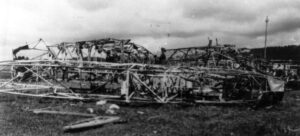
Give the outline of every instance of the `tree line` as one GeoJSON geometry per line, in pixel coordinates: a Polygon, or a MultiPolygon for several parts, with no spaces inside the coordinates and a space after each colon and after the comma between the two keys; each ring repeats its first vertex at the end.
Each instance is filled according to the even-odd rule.
{"type": "MultiPolygon", "coordinates": [[[[288,60],[295,61],[299,63],[300,61],[300,45],[287,45],[285,46],[279,46],[271,47],[267,47],[267,59],[270,60],[288,60]]],[[[264,56],[264,48],[254,48],[252,49],[251,49],[250,53],[254,55],[254,57],[259,58],[263,58],[264,56]]]]}

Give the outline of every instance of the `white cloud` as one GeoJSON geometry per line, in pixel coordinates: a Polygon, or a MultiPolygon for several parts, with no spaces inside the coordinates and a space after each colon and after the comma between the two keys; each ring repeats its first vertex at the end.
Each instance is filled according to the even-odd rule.
{"type": "Polygon", "coordinates": [[[207,37],[218,38],[221,43],[232,43],[240,46],[255,47],[259,47],[263,45],[263,38],[265,25],[264,20],[267,15],[270,17],[269,38],[269,45],[296,44],[300,42],[299,36],[300,4],[300,0],[266,0],[262,1],[256,0],[217,0],[191,0],[187,1],[183,0],[123,0],[54,0],[2,0],[0,3],[0,16],[2,20],[0,23],[0,47],[1,51],[0,60],[5,59],[12,54],[6,51],[29,42],[33,42],[41,38],[45,39],[48,43],[58,43],[64,41],[70,41],[87,40],[105,38],[109,37],[131,39],[139,44],[144,45],[152,51],[156,51],[158,47],[165,47],[170,48],[188,46],[203,46],[207,44],[207,37]]]}

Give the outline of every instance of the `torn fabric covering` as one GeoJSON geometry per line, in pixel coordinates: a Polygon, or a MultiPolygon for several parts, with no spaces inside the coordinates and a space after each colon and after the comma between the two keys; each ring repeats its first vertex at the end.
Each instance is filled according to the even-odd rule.
{"type": "Polygon", "coordinates": [[[26,50],[30,48],[29,47],[28,45],[24,45],[24,46],[19,47],[13,50],[13,54],[15,57],[17,53],[22,50],[26,50]]]}
{"type": "Polygon", "coordinates": [[[269,76],[267,79],[268,81],[268,83],[272,92],[284,92],[284,86],[285,82],[281,80],[279,80],[269,76]]]}

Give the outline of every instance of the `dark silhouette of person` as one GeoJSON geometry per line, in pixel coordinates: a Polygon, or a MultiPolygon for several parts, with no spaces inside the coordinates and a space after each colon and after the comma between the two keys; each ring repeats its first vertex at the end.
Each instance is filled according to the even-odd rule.
{"type": "Polygon", "coordinates": [[[113,55],[112,57],[111,51],[107,51],[106,63],[107,62],[113,62],[114,60],[113,55]]]}
{"type": "Polygon", "coordinates": [[[165,48],[161,48],[161,54],[159,58],[159,63],[161,64],[165,64],[166,62],[166,54],[165,56],[166,49],[165,48]]]}

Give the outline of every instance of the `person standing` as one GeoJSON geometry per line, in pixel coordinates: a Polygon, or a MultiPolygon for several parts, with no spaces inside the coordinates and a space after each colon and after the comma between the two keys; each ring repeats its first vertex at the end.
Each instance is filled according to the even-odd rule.
{"type": "Polygon", "coordinates": [[[161,54],[159,58],[159,63],[161,64],[165,64],[166,62],[166,54],[165,56],[166,49],[165,48],[161,48],[161,54]]]}

